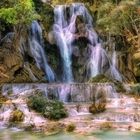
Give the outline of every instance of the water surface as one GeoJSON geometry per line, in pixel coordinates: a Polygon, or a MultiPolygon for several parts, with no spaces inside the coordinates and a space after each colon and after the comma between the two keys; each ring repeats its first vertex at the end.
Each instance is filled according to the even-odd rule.
{"type": "Polygon", "coordinates": [[[90,136],[83,136],[76,134],[70,133],[72,134],[64,134],[64,133],[56,135],[48,136],[45,135],[40,133],[30,133],[32,132],[19,131],[11,129],[6,129],[4,130],[0,130],[0,140],[140,140],[140,133],[128,132],[120,132],[114,131],[102,132],[94,134],[90,136]]]}

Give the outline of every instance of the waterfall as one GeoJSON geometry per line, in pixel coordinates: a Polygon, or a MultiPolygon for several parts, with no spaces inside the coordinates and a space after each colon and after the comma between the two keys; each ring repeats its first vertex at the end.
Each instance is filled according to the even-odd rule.
{"type": "Polygon", "coordinates": [[[123,81],[120,74],[113,63],[112,65],[112,63],[108,56],[107,52],[103,49],[101,41],[96,32],[93,28],[93,19],[84,5],[84,4],[79,3],[75,3],[68,6],[66,5],[59,5],[55,7],[54,12],[55,17],[55,22],[53,26],[54,37],[55,39],[60,52],[62,63],[63,74],[62,75],[63,82],[72,82],[73,80],[72,62],[72,55],[74,48],[73,44],[72,42],[76,39],[82,37],[87,38],[88,41],[87,46],[87,63],[86,61],[87,77],[89,78],[94,77],[99,74],[104,74],[108,73],[110,77],[119,81],[123,81]]]}
{"type": "Polygon", "coordinates": [[[44,47],[43,43],[42,34],[42,30],[40,26],[37,21],[34,21],[31,26],[31,28],[29,40],[29,44],[31,53],[35,60],[37,65],[40,69],[44,69],[46,75],[49,82],[54,82],[55,80],[55,75],[53,71],[49,65],[47,61],[47,57],[45,52],[43,48],[44,47]]]}
{"type": "Polygon", "coordinates": [[[66,20],[64,18],[64,10],[65,6],[59,6],[54,9],[55,17],[55,22],[53,26],[53,30],[55,35],[56,42],[59,48],[62,62],[63,70],[63,76],[62,78],[63,82],[72,82],[73,80],[72,70],[71,65],[72,61],[71,63],[71,49],[72,49],[70,44],[72,40],[72,35],[69,29],[69,25],[67,25],[66,20]]]}

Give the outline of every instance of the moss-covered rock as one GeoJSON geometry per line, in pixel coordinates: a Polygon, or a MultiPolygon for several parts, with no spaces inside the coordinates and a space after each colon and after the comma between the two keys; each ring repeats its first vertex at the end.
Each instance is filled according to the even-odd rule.
{"type": "Polygon", "coordinates": [[[7,101],[7,98],[1,95],[0,96],[0,108],[1,108],[3,103],[7,101]]]}
{"type": "Polygon", "coordinates": [[[97,96],[95,93],[92,98],[94,99],[92,99],[93,101],[94,102],[90,105],[89,110],[89,112],[93,114],[104,112],[106,109],[106,94],[104,90],[102,89],[101,88],[99,92],[98,90],[97,96]]]}
{"type": "Polygon", "coordinates": [[[13,123],[16,123],[23,122],[24,118],[24,113],[20,110],[17,109],[15,110],[11,113],[10,120],[9,121],[13,123]]]}
{"type": "Polygon", "coordinates": [[[106,75],[101,74],[99,75],[98,75],[94,77],[89,80],[89,83],[100,83],[113,82],[113,81],[105,76],[106,75]]]}
{"type": "Polygon", "coordinates": [[[76,128],[75,124],[71,123],[66,126],[66,131],[69,132],[73,132],[76,128]]]}
{"type": "Polygon", "coordinates": [[[106,110],[106,104],[104,103],[99,103],[95,104],[92,104],[89,108],[89,112],[93,114],[95,114],[103,112],[106,110]]]}

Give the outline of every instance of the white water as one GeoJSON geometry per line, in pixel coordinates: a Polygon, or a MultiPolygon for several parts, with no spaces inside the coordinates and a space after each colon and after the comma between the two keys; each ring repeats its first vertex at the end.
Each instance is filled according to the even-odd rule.
{"type": "Polygon", "coordinates": [[[88,84],[84,83],[82,84],[76,83],[78,84],[7,84],[3,85],[2,90],[2,94],[10,99],[12,99],[16,97],[25,96],[25,97],[29,95],[34,94],[37,92],[35,91],[39,91],[43,93],[49,98],[53,99],[57,99],[64,102],[91,102],[92,100],[93,95],[98,95],[98,91],[99,93],[102,89],[107,98],[116,98],[117,96],[117,94],[115,90],[114,85],[109,83],[105,84],[88,84]]]}
{"type": "Polygon", "coordinates": [[[63,82],[72,82],[73,80],[72,62],[72,51],[74,48],[74,46],[72,46],[72,43],[75,39],[77,35],[76,33],[78,29],[80,33],[80,34],[85,37],[89,40],[88,47],[88,51],[87,58],[88,56],[86,67],[87,71],[87,75],[89,78],[94,77],[99,74],[104,74],[108,73],[110,77],[119,81],[122,81],[122,78],[115,65],[114,66],[115,56],[113,58],[113,62],[110,61],[106,52],[102,47],[102,45],[99,38],[97,34],[93,28],[93,19],[84,5],[80,3],[74,3],[76,4],[68,5],[60,5],[56,6],[54,10],[55,18],[55,22],[53,26],[54,37],[56,41],[57,46],[59,47],[61,57],[63,73],[62,76],[63,82]],[[76,21],[79,15],[80,16],[81,16],[83,20],[77,28],[76,21]]]}
{"type": "Polygon", "coordinates": [[[38,22],[34,21],[31,26],[31,34],[29,40],[29,44],[31,53],[35,60],[37,65],[40,69],[44,69],[46,75],[49,82],[54,82],[55,80],[55,75],[53,71],[49,65],[47,61],[47,57],[45,52],[43,48],[42,30],[38,22]]]}

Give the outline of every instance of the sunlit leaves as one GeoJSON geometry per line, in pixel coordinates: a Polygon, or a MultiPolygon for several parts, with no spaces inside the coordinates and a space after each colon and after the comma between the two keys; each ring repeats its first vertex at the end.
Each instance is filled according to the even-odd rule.
{"type": "Polygon", "coordinates": [[[135,1],[131,0],[129,1],[123,0],[117,5],[111,2],[108,2],[104,4],[102,3],[100,7],[98,9],[98,16],[97,25],[104,30],[104,31],[109,32],[113,34],[119,34],[119,35],[123,34],[125,30],[133,31],[137,32],[138,25],[140,20],[139,21],[138,11],[137,13],[138,8],[137,3],[136,5],[135,1]]]}
{"type": "Polygon", "coordinates": [[[9,0],[5,0],[3,6],[4,7],[0,9],[0,19],[6,22],[6,23],[15,24],[13,25],[20,24],[27,24],[31,22],[33,20],[37,18],[38,18],[38,16],[35,12],[34,7],[32,0],[12,0],[14,1],[9,0]]]}
{"type": "Polygon", "coordinates": [[[13,8],[3,8],[1,9],[0,10],[0,18],[1,18],[8,23],[12,24],[16,24],[16,17],[17,13],[15,9],[13,8]]]}

